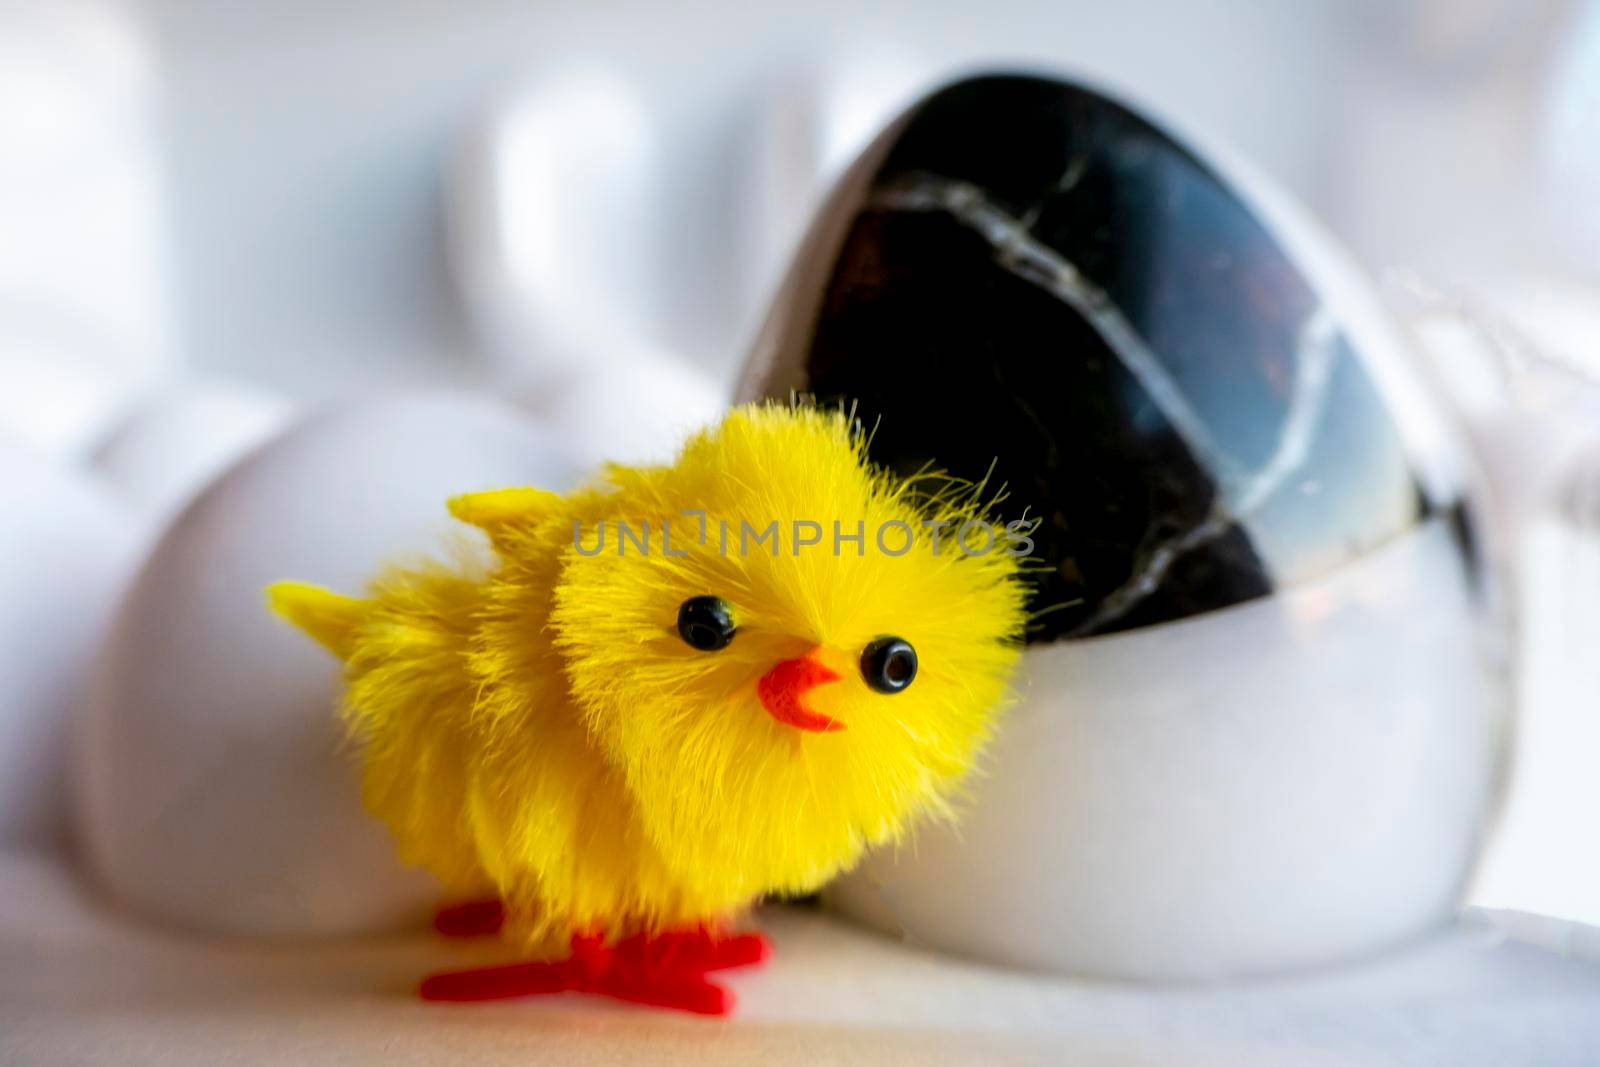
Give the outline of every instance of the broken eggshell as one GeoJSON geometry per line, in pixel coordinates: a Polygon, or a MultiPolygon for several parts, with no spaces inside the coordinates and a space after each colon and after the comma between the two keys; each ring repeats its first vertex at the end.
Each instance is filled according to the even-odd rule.
{"type": "Polygon", "coordinates": [[[1301,967],[1370,953],[1448,921],[1467,880],[1496,794],[1504,723],[1504,627],[1465,502],[1466,466],[1367,286],[1289,202],[1235,164],[1224,170],[1110,98],[1066,81],[997,75],[960,81],[925,98],[891,124],[843,177],[803,244],[748,365],[740,399],[801,393],[856,406],[876,461],[905,474],[929,465],[1007,489],[1003,518],[1037,517],[1034,613],[1013,708],[973,789],[961,830],[931,828],[902,850],[877,853],[830,891],[838,908],[937,947],[1053,971],[1147,979],[1220,977],[1301,967]]]}

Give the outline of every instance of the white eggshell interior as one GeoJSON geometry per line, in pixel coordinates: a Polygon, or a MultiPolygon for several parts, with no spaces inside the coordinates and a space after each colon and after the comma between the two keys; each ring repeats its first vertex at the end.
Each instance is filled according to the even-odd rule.
{"type": "Polygon", "coordinates": [[[1293,969],[1363,956],[1448,922],[1459,900],[1495,797],[1508,712],[1503,647],[1478,606],[1446,521],[1437,519],[1319,582],[1175,623],[1039,648],[1023,656],[1020,703],[1003,723],[957,829],[929,829],[903,850],[879,852],[831,889],[831,900],[850,914],[932,946],[1033,969],[1144,980],[1223,978],[1293,969]]]}

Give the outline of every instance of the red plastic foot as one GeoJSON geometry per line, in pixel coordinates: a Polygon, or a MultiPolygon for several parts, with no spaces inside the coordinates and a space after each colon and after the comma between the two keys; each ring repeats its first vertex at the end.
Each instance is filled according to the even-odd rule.
{"type": "Polygon", "coordinates": [[[558,963],[523,963],[436,974],[424,979],[418,992],[423,1000],[449,1002],[471,1002],[497,1000],[561,992],[567,989],[566,961],[558,963]]]}
{"type": "Polygon", "coordinates": [[[463,938],[490,936],[500,933],[505,917],[502,902],[496,898],[462,903],[441,908],[435,915],[434,924],[435,930],[446,937],[463,938]]]}
{"type": "Polygon", "coordinates": [[[731,993],[707,979],[706,972],[760,962],[770,953],[767,941],[757,934],[720,937],[703,930],[650,937],[634,936],[608,948],[596,937],[574,936],[571,955],[561,962],[512,964],[429,976],[419,989],[423,999],[434,1001],[485,1001],[572,991],[601,995],[636,1003],[710,1015],[725,1015],[734,1007],[731,993]]]}
{"type": "Polygon", "coordinates": [[[612,972],[603,977],[592,991],[597,993],[633,1003],[685,1011],[698,1014],[719,1016],[731,1013],[735,999],[729,991],[699,975],[683,973],[647,977],[618,972],[612,972]]]}
{"type": "Polygon", "coordinates": [[[618,955],[647,970],[663,970],[698,974],[758,964],[770,957],[770,942],[761,934],[722,935],[710,931],[698,930],[666,933],[650,937],[638,935],[620,942],[616,948],[618,955]]]}
{"type": "Polygon", "coordinates": [[[728,969],[761,964],[771,957],[771,946],[769,941],[758,932],[710,939],[700,943],[698,965],[705,971],[728,969]]]}
{"type": "Polygon", "coordinates": [[[571,942],[572,954],[564,960],[501,965],[435,974],[424,979],[419,988],[420,998],[431,1001],[468,1002],[507,999],[585,989],[593,985],[610,967],[612,950],[605,948],[599,938],[574,936],[571,942]]]}

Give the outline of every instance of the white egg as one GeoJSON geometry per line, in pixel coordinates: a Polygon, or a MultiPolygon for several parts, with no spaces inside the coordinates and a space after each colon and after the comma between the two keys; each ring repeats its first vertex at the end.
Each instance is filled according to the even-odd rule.
{"type": "Polygon", "coordinates": [[[94,875],[112,896],[141,913],[203,931],[290,936],[338,935],[391,928],[417,921],[437,899],[438,890],[426,876],[400,866],[385,830],[359,805],[357,763],[334,718],[337,666],[323,650],[267,613],[262,588],[276,579],[297,578],[356,593],[382,561],[447,551],[452,538],[474,536],[448,518],[443,502],[455,493],[512,485],[567,488],[579,473],[553,434],[495,402],[455,396],[374,401],[311,418],[227,470],[174,520],[134,581],[101,657],[78,743],[81,834],[94,875]]]}
{"type": "Polygon", "coordinates": [[[102,442],[93,456],[93,465],[134,508],[152,520],[172,514],[230,463],[280,430],[290,418],[292,407],[285,398],[264,389],[232,383],[189,384],[165,390],[137,405],[102,442]]]}
{"type": "Polygon", "coordinates": [[[588,466],[610,461],[633,464],[669,462],[689,433],[718,420],[727,408],[726,390],[700,369],[665,353],[642,351],[635,354],[614,353],[606,360],[602,374],[598,368],[548,383],[525,395],[521,405],[555,430],[588,466]]]}
{"type": "Polygon", "coordinates": [[[65,725],[97,639],[106,622],[131,560],[135,529],[100,486],[81,474],[21,449],[0,446],[0,485],[5,487],[4,507],[0,507],[0,843],[46,845],[58,842],[65,823],[65,725]]]}

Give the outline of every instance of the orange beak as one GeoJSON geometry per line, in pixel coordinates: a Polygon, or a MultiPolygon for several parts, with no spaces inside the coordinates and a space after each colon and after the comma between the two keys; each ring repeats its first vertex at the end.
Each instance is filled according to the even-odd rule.
{"type": "Polygon", "coordinates": [[[826,732],[844,729],[845,725],[829,717],[815,712],[804,706],[802,699],[808,691],[818,686],[840,680],[840,675],[809,656],[782,661],[769,670],[759,681],[757,691],[764,708],[779,722],[805,731],[826,732]]]}

